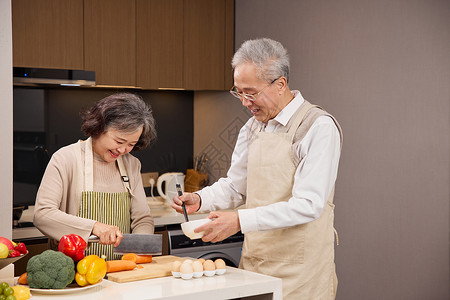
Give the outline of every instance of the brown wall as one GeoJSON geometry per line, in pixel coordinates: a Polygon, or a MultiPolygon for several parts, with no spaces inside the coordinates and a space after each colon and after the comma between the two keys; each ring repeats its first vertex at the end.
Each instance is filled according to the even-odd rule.
{"type": "MultiPolygon", "coordinates": [[[[305,98],[324,107],[339,119],[344,131],[344,144],[336,190],[336,227],[339,233],[340,245],[336,247],[336,260],[339,279],[338,299],[352,300],[389,299],[449,299],[449,265],[450,101],[450,2],[445,0],[340,0],[306,0],[302,1],[236,0],[236,48],[248,38],[269,37],[283,42],[291,56],[291,88],[301,90],[305,98]]],[[[241,115],[241,107],[224,93],[196,93],[194,104],[194,153],[198,153],[209,140],[219,140],[219,135],[237,115],[241,115]]],[[[230,151],[223,145],[222,152],[230,151]]]]}

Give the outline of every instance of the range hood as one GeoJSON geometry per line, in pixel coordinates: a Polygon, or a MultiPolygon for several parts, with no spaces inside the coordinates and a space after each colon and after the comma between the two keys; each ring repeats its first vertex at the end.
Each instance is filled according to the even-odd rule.
{"type": "Polygon", "coordinates": [[[37,85],[50,85],[73,86],[95,86],[95,72],[93,71],[74,70],[58,69],[34,68],[13,67],[13,81],[14,85],[32,86],[37,85]]]}

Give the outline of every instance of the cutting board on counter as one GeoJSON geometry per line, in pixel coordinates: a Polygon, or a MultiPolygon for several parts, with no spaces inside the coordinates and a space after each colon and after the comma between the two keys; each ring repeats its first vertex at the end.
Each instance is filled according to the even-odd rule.
{"type": "Polygon", "coordinates": [[[173,275],[171,273],[172,262],[179,260],[183,262],[186,258],[179,257],[170,255],[160,256],[153,257],[151,263],[144,264],[140,264],[143,268],[126,271],[116,272],[107,274],[109,280],[120,283],[127,282],[142,280],[147,279],[164,277],[173,275]]]}

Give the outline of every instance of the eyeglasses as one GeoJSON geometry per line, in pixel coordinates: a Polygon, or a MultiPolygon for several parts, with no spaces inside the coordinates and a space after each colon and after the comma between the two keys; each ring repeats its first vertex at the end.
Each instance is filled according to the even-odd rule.
{"type": "Polygon", "coordinates": [[[252,94],[240,93],[235,90],[235,86],[232,87],[229,92],[235,97],[243,101],[242,98],[253,102],[255,101],[257,96],[263,92],[267,87],[271,86],[274,82],[280,78],[280,77],[274,80],[260,91],[254,94],[252,94]]]}

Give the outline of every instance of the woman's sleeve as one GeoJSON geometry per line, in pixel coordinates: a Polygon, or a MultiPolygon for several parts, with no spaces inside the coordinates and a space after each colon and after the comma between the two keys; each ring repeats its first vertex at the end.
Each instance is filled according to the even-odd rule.
{"type": "Polygon", "coordinates": [[[73,177],[76,172],[73,172],[76,167],[76,162],[75,157],[71,157],[70,151],[58,151],[52,157],[43,176],[37,195],[36,199],[33,223],[42,233],[51,238],[58,240],[64,235],[69,234],[77,234],[87,241],[96,222],[67,213],[72,202],[77,200],[74,195],[74,191],[77,187],[72,184],[75,181],[73,177]]]}

